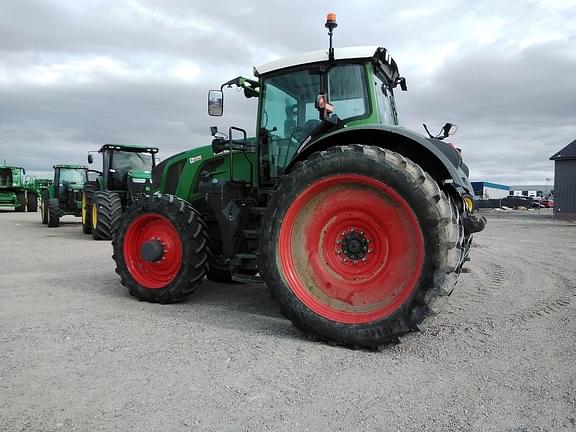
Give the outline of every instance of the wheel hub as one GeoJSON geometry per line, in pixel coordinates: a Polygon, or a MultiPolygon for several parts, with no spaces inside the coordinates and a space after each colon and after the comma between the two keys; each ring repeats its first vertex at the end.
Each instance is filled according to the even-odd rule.
{"type": "Polygon", "coordinates": [[[140,254],[143,260],[147,262],[157,262],[161,260],[165,254],[165,251],[162,243],[157,239],[151,239],[142,244],[140,250],[140,254]]]}
{"type": "Polygon", "coordinates": [[[358,231],[353,227],[346,231],[342,232],[338,237],[336,243],[337,253],[342,255],[342,257],[347,263],[349,258],[349,260],[366,262],[368,253],[373,251],[369,249],[370,239],[368,239],[363,231],[358,231]]]}

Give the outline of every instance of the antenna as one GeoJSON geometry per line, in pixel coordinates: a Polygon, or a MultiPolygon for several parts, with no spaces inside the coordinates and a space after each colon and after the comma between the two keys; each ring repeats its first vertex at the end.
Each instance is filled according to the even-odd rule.
{"type": "Polygon", "coordinates": [[[333,35],[333,31],[337,26],[336,18],[336,14],[334,13],[328,13],[327,16],[325,26],[330,31],[328,32],[329,38],[329,61],[334,61],[334,50],[332,40],[333,35]]]}

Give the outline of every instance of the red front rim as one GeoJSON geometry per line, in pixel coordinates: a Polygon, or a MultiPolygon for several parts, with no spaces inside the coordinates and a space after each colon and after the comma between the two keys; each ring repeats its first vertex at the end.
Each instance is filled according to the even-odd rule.
{"type": "Polygon", "coordinates": [[[280,231],[277,251],[284,277],[293,293],[310,309],[322,317],[341,323],[358,324],[371,322],[393,314],[408,299],[419,281],[424,261],[424,240],[418,219],[409,204],[391,187],[372,178],[358,175],[338,175],[317,181],[305,189],[291,204],[284,218],[280,231]]]}
{"type": "Polygon", "coordinates": [[[130,223],[125,236],[123,247],[124,259],[129,272],[138,284],[150,289],[157,289],[165,287],[173,281],[179,272],[182,261],[182,243],[178,232],[172,223],[164,216],[154,213],[139,215],[130,223]],[[163,250],[163,256],[158,261],[152,262],[145,261],[141,255],[142,244],[154,240],[161,242],[163,250]]]}

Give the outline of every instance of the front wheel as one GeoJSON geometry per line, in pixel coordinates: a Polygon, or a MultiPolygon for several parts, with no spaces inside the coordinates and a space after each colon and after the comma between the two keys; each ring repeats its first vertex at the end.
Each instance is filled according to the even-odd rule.
{"type": "Polygon", "coordinates": [[[27,195],[27,211],[30,212],[37,212],[38,206],[38,194],[34,192],[29,192],[27,195]]]}
{"type": "Polygon", "coordinates": [[[58,199],[48,199],[47,204],[47,223],[48,227],[59,227],[60,219],[60,214],[59,203],[58,199]]]}
{"type": "Polygon", "coordinates": [[[91,234],[93,230],[92,227],[92,219],[91,217],[92,213],[93,197],[94,193],[98,190],[98,182],[88,182],[85,183],[82,195],[82,210],[81,214],[82,218],[82,229],[84,234],[91,234]]]}
{"type": "Polygon", "coordinates": [[[92,209],[90,217],[91,221],[93,238],[96,240],[110,240],[116,229],[122,214],[122,205],[120,196],[117,192],[99,191],[92,194],[92,209]]]}
{"type": "Polygon", "coordinates": [[[129,208],[122,218],[113,241],[114,257],[116,264],[116,272],[121,276],[121,283],[129,289],[130,294],[141,300],[160,303],[173,303],[183,301],[197,289],[205,274],[208,256],[206,227],[199,213],[188,203],[174,196],[158,194],[141,198],[129,208]]]}
{"type": "Polygon", "coordinates": [[[438,312],[438,307],[452,291],[458,269],[458,218],[454,217],[449,199],[434,180],[415,163],[394,152],[371,146],[351,145],[331,148],[314,154],[281,179],[265,213],[260,246],[260,270],[275,299],[295,325],[314,338],[348,346],[373,348],[397,340],[399,336],[418,329],[426,319],[438,312]]]}
{"type": "Polygon", "coordinates": [[[15,208],[16,213],[17,212],[24,212],[26,209],[26,199],[25,192],[17,192],[16,195],[17,204],[15,208]]]}
{"type": "Polygon", "coordinates": [[[42,192],[42,196],[40,204],[41,218],[42,224],[47,224],[48,222],[48,204],[49,196],[47,191],[42,192]]]}

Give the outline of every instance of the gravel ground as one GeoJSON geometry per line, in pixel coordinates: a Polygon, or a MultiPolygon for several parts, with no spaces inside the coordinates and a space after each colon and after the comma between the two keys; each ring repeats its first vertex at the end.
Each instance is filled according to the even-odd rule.
{"type": "Polygon", "coordinates": [[[60,228],[50,229],[40,224],[40,214],[0,212],[0,431],[125,431],[130,430],[285,431],[576,431],[576,318],[576,224],[553,221],[548,212],[488,212],[489,224],[485,232],[477,235],[471,263],[443,313],[426,330],[380,352],[355,351],[307,341],[278,312],[262,285],[225,285],[208,282],[185,304],[163,306],[138,302],[129,297],[114,273],[110,242],[96,242],[82,234],[78,219],[65,217],[60,228]]]}

